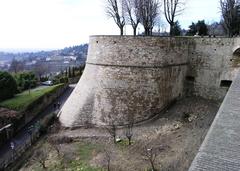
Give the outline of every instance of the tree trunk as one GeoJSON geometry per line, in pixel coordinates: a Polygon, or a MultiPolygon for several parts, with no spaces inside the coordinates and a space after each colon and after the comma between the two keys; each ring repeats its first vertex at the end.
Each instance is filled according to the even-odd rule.
{"type": "Polygon", "coordinates": [[[113,138],[114,144],[116,144],[116,139],[114,135],[113,138]]]}
{"type": "Polygon", "coordinates": [[[123,36],[123,27],[120,27],[120,35],[123,36]]]}
{"type": "Polygon", "coordinates": [[[137,27],[133,27],[133,35],[136,36],[137,27]]]}
{"type": "Polygon", "coordinates": [[[128,137],[128,144],[131,145],[131,137],[128,137]]]}
{"type": "Polygon", "coordinates": [[[42,162],[41,163],[43,170],[46,170],[47,168],[44,161],[42,162]]]}
{"type": "Polygon", "coordinates": [[[174,23],[171,23],[170,26],[170,36],[174,36],[173,33],[173,31],[174,23]]]}
{"type": "Polygon", "coordinates": [[[152,170],[155,171],[155,168],[154,163],[151,159],[150,163],[151,163],[152,170]]]}
{"type": "Polygon", "coordinates": [[[149,35],[152,36],[152,28],[150,28],[149,31],[149,35]]]}
{"type": "Polygon", "coordinates": [[[144,32],[145,36],[149,36],[149,34],[148,27],[146,26],[144,26],[145,34],[144,32]]]}
{"type": "Polygon", "coordinates": [[[108,171],[110,171],[110,161],[108,159],[107,170],[108,171]]]}

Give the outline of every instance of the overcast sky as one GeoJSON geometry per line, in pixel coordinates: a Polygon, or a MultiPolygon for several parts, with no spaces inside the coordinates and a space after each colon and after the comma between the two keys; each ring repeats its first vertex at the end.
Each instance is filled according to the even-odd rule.
{"type": "MultiPolygon", "coordinates": [[[[50,49],[61,48],[74,45],[78,45],[82,43],[87,43],[89,35],[118,34],[119,30],[112,20],[107,18],[104,11],[104,0],[0,0],[0,48],[3,49],[12,48],[16,49],[20,48],[29,49],[50,49]]],[[[220,21],[219,4],[219,0],[187,0],[184,13],[180,16],[178,18],[183,28],[187,28],[193,20],[195,23],[197,20],[204,19],[208,22],[216,21],[220,21]]],[[[127,34],[132,33],[128,29],[127,34]]]]}

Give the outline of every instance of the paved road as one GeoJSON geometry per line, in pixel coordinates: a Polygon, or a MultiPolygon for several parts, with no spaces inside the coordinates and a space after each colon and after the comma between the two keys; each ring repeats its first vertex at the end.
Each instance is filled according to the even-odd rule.
{"type": "MultiPolygon", "coordinates": [[[[6,143],[6,144],[0,147],[0,171],[1,169],[1,163],[5,161],[10,160],[14,157],[13,151],[11,148],[11,142],[14,142],[14,148],[18,149],[27,144],[27,142],[31,141],[31,136],[28,132],[30,126],[34,125],[36,123],[42,118],[47,115],[58,111],[58,109],[55,109],[53,104],[59,102],[60,102],[61,106],[59,107],[61,108],[67,99],[70,95],[74,88],[75,88],[76,84],[71,84],[73,85],[69,85],[65,92],[50,105],[40,114],[30,122],[23,128],[18,132],[16,136],[7,142],[6,143]]],[[[23,150],[24,152],[24,149],[23,150]]]]}

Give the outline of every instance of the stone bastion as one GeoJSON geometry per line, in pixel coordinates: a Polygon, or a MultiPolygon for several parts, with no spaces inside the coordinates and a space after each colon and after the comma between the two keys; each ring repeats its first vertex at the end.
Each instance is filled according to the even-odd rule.
{"type": "Polygon", "coordinates": [[[136,123],[147,120],[159,114],[174,101],[186,95],[195,95],[210,99],[219,100],[223,99],[232,81],[235,77],[239,64],[238,45],[239,39],[229,38],[196,38],[178,37],[174,38],[166,37],[144,37],[122,36],[91,36],[89,44],[88,55],[84,72],[81,78],[73,92],[64,105],[59,114],[62,125],[66,127],[77,127],[89,124],[100,126],[112,124],[123,125],[127,124],[131,119],[136,123]]]}

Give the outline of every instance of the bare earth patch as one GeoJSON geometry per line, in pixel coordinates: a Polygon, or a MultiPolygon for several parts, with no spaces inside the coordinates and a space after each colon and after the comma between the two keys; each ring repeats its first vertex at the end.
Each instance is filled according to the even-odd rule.
{"type": "MultiPolygon", "coordinates": [[[[86,129],[82,128],[75,130],[63,130],[55,134],[47,135],[59,138],[64,137],[69,137],[75,140],[72,142],[58,144],[61,154],[61,156],[56,157],[56,151],[54,154],[54,148],[49,148],[49,156],[52,160],[61,161],[59,162],[52,162],[55,166],[49,165],[48,168],[62,170],[107,170],[108,163],[110,167],[110,170],[123,171],[144,171],[151,168],[150,162],[146,158],[146,147],[154,150],[154,154],[156,157],[154,164],[157,170],[184,171],[188,169],[202,142],[217,112],[219,105],[215,102],[195,97],[190,97],[177,102],[157,120],[145,123],[134,127],[133,132],[132,145],[127,145],[127,140],[123,128],[117,130],[117,137],[123,140],[115,145],[106,130],[102,128],[90,128],[86,129]]],[[[22,169],[23,170],[34,169],[33,164],[30,160],[22,169]]]]}

